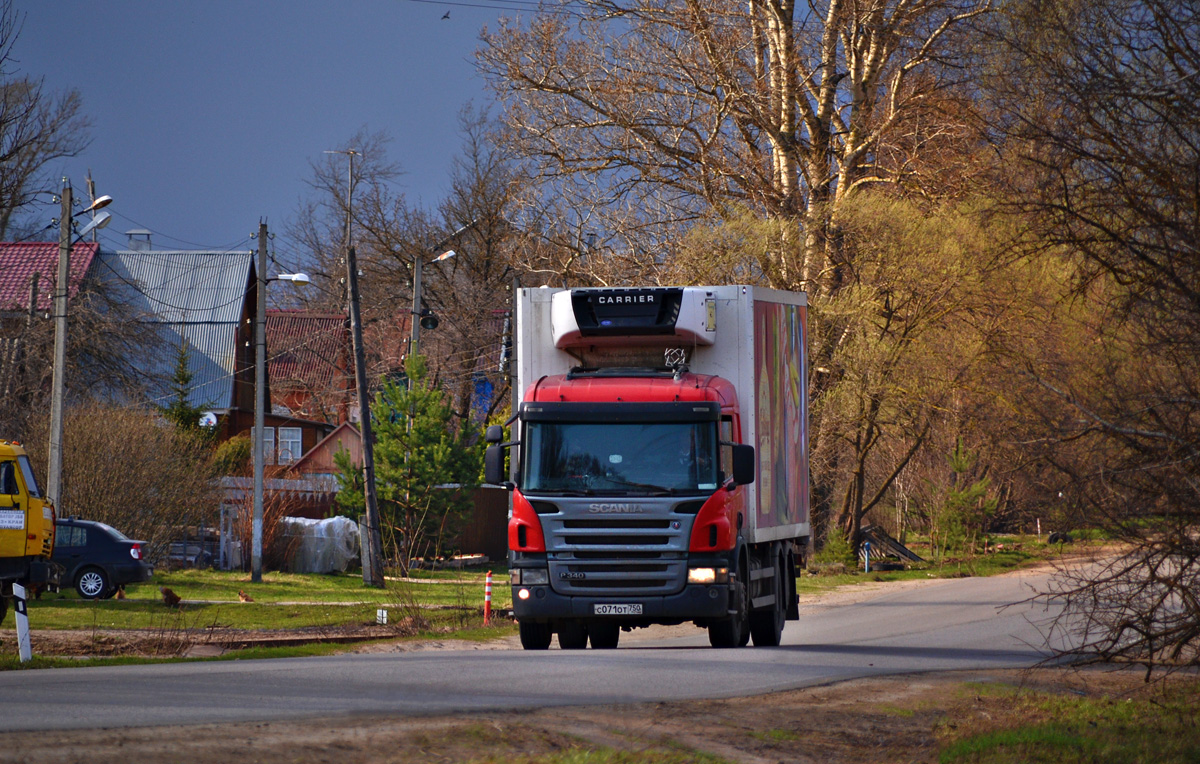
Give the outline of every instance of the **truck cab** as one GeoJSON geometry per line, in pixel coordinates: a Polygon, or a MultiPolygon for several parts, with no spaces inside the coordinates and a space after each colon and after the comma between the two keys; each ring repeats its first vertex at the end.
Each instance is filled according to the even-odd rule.
{"type": "Polygon", "coordinates": [[[13,583],[46,589],[57,589],[60,579],[60,567],[51,561],[55,539],[55,508],[42,493],[25,450],[18,442],[0,441],[0,620],[7,609],[7,600],[11,596],[13,583]]]}

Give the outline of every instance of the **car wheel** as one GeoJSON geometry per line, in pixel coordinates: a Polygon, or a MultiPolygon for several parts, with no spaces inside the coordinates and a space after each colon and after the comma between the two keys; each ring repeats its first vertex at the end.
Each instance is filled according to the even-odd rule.
{"type": "Polygon", "coordinates": [[[6,616],[8,608],[8,600],[7,596],[0,594],[0,624],[2,624],[6,616]]]}
{"type": "Polygon", "coordinates": [[[100,599],[110,590],[110,584],[107,574],[99,567],[88,567],[79,573],[75,585],[76,590],[80,597],[86,599],[100,599]]]}

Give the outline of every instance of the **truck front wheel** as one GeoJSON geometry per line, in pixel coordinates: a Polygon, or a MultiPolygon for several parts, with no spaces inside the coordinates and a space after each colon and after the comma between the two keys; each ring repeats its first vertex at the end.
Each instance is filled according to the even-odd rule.
{"type": "Polygon", "coordinates": [[[722,620],[710,624],[708,628],[710,643],[713,647],[721,648],[743,647],[747,642],[749,637],[747,615],[748,604],[747,599],[747,587],[743,576],[739,575],[731,588],[731,597],[734,615],[722,620]]]}
{"type": "Polygon", "coordinates": [[[553,633],[549,623],[538,623],[530,621],[520,621],[519,626],[519,633],[522,646],[525,650],[546,650],[550,645],[553,633]]]}
{"type": "Polygon", "coordinates": [[[593,649],[614,649],[618,646],[620,635],[620,627],[618,623],[612,622],[594,622],[588,625],[588,632],[593,649]]]}
{"type": "Polygon", "coordinates": [[[582,621],[572,620],[558,623],[558,639],[560,648],[566,650],[584,649],[587,645],[588,639],[588,628],[582,621]]]}

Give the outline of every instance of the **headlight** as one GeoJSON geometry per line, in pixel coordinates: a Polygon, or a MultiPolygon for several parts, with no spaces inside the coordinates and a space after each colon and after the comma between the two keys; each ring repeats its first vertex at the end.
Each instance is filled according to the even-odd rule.
{"type": "Polygon", "coordinates": [[[526,585],[545,585],[549,583],[548,569],[540,568],[534,569],[520,569],[521,579],[520,583],[526,585]]]}
{"type": "Polygon", "coordinates": [[[705,584],[726,583],[728,580],[728,568],[689,568],[688,573],[688,583],[693,584],[705,584]]]}

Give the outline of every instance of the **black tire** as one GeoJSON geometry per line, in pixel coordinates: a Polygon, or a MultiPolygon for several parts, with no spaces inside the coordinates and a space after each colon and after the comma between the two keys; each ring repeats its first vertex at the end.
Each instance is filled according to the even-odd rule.
{"type": "Polygon", "coordinates": [[[747,618],[747,591],[744,577],[739,574],[731,590],[734,601],[735,614],[725,619],[710,624],[708,628],[710,644],[716,648],[728,648],[745,646],[749,637],[747,618]]]}
{"type": "Polygon", "coordinates": [[[749,612],[749,632],[756,647],[774,647],[780,644],[786,616],[786,610],[784,599],[783,575],[780,562],[776,559],[772,581],[772,587],[775,600],[774,604],[768,608],[749,612]]]}
{"type": "Polygon", "coordinates": [[[618,623],[612,622],[597,622],[588,625],[588,633],[593,649],[614,649],[618,646],[621,631],[618,623]]]}
{"type": "Polygon", "coordinates": [[[558,640],[560,648],[566,650],[576,650],[586,648],[588,641],[588,628],[583,622],[576,620],[559,622],[558,629],[558,640]]]}
{"type": "Polygon", "coordinates": [[[84,599],[102,599],[106,593],[112,589],[108,574],[100,567],[90,566],[80,571],[75,580],[75,588],[80,597],[84,599]]]}
{"type": "Polygon", "coordinates": [[[530,621],[520,621],[519,626],[520,641],[524,650],[545,650],[549,648],[553,634],[551,627],[548,623],[538,623],[530,621]]]}
{"type": "Polygon", "coordinates": [[[9,605],[7,596],[0,595],[0,624],[2,624],[6,616],[9,605]]]}

